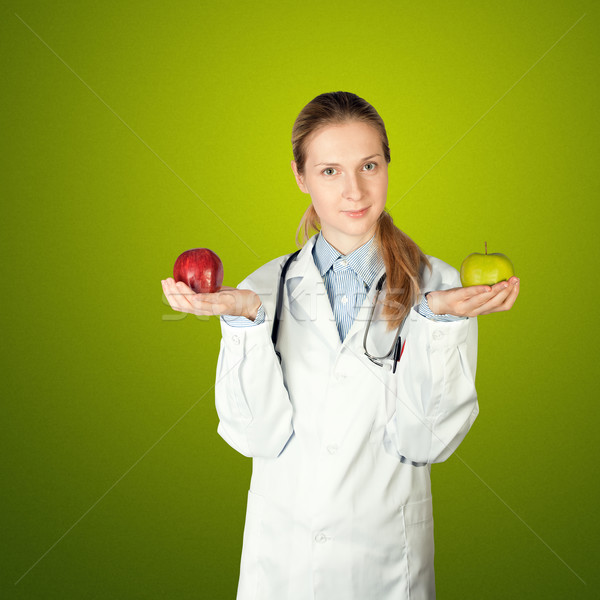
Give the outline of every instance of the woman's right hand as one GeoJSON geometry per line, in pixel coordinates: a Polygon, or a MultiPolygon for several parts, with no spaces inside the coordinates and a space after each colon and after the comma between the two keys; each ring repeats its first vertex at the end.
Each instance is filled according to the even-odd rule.
{"type": "Polygon", "coordinates": [[[227,287],[222,287],[220,291],[212,293],[196,293],[183,282],[176,282],[172,277],[161,281],[165,296],[173,310],[199,315],[221,315],[242,316],[254,321],[261,304],[260,298],[254,291],[227,287]]]}

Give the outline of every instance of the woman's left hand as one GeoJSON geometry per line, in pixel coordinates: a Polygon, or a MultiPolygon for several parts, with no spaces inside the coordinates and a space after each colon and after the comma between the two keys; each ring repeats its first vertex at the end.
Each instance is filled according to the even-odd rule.
{"type": "Polygon", "coordinates": [[[453,288],[448,290],[439,290],[430,292],[427,296],[427,301],[431,310],[436,314],[449,314],[461,317],[471,317],[509,310],[513,305],[519,293],[520,285],[520,279],[513,276],[507,281],[500,282],[491,286],[485,285],[453,288]]]}

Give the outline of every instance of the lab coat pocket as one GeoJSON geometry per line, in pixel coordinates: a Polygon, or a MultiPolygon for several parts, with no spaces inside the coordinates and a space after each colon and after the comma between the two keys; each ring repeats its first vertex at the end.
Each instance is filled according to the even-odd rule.
{"type": "Polygon", "coordinates": [[[237,597],[238,600],[254,600],[258,598],[259,571],[259,559],[261,544],[261,534],[264,509],[264,498],[249,491],[243,540],[240,574],[237,597]]]}
{"type": "Polygon", "coordinates": [[[420,501],[406,504],[403,508],[406,541],[410,596],[411,600],[427,600],[435,598],[434,556],[433,518],[431,498],[420,501]]]}

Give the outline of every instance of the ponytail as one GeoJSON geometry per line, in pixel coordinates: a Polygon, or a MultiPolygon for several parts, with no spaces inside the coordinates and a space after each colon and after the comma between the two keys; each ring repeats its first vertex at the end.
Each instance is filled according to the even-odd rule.
{"type": "Polygon", "coordinates": [[[387,293],[382,313],[383,317],[388,320],[388,329],[397,328],[408,314],[411,308],[416,302],[419,294],[423,271],[425,267],[432,269],[428,259],[413,240],[394,225],[392,217],[384,210],[380,216],[375,240],[378,246],[384,261],[387,278],[387,293]]]}
{"type": "Polygon", "coordinates": [[[296,245],[300,248],[305,244],[314,232],[319,232],[321,228],[320,225],[320,221],[312,203],[311,203],[305,212],[300,221],[296,234],[296,245]]]}

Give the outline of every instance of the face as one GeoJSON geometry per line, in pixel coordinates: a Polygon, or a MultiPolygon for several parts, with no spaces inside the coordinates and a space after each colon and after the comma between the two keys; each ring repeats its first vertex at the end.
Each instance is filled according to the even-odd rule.
{"type": "Polygon", "coordinates": [[[301,191],[310,195],[314,208],[320,219],[322,233],[329,243],[342,253],[347,254],[368,241],[375,233],[377,221],[385,206],[387,193],[388,179],[387,163],[384,158],[381,137],[374,127],[363,122],[354,121],[341,125],[330,125],[317,130],[308,140],[304,173],[300,175],[297,170],[296,163],[292,160],[292,168],[301,191]]]}

